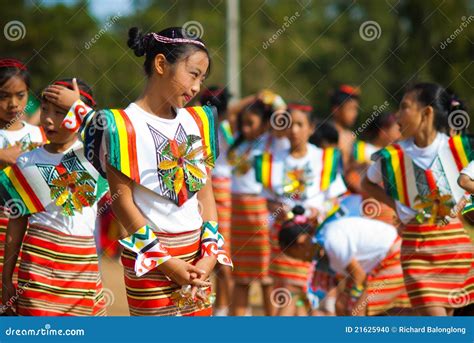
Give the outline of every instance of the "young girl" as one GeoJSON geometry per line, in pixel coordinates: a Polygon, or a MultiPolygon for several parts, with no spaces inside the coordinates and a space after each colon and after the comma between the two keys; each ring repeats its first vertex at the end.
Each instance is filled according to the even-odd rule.
{"type": "MultiPolygon", "coordinates": [[[[19,61],[14,59],[0,59],[0,170],[9,165],[14,164],[19,155],[24,152],[32,149],[42,144],[46,141],[44,133],[42,129],[36,126],[30,125],[23,120],[28,98],[28,94],[30,87],[30,77],[26,66],[19,61]]],[[[0,275],[3,269],[5,236],[8,220],[1,206],[0,209],[0,275]]]]}
{"type": "MultiPolygon", "coordinates": [[[[289,149],[273,150],[266,150],[264,154],[256,157],[255,162],[256,175],[257,179],[267,191],[270,211],[275,214],[272,227],[272,260],[270,266],[270,274],[274,281],[274,288],[284,287],[294,294],[296,298],[305,299],[305,290],[311,264],[294,260],[278,248],[278,233],[283,222],[287,219],[290,212],[297,205],[302,206],[309,221],[314,223],[325,214],[325,203],[346,191],[340,172],[341,163],[339,151],[333,148],[321,149],[307,142],[315,129],[315,125],[310,108],[306,106],[289,104],[292,125],[288,128],[290,145],[289,149]]],[[[287,308],[280,308],[277,314],[282,315],[293,315],[296,313],[287,308]]]]}
{"type": "MultiPolygon", "coordinates": [[[[200,103],[206,105],[216,107],[219,121],[218,125],[219,147],[220,156],[216,159],[215,166],[212,172],[212,181],[214,194],[218,215],[219,231],[223,235],[226,248],[230,247],[231,190],[231,167],[228,162],[226,157],[228,149],[234,143],[234,136],[227,115],[229,95],[227,89],[214,86],[207,89],[201,94],[200,103]]],[[[217,265],[216,272],[216,300],[214,306],[214,316],[227,316],[232,292],[232,271],[228,268],[220,268],[217,265]]]]}
{"type": "Polygon", "coordinates": [[[393,309],[409,308],[410,305],[403,282],[402,270],[399,257],[401,241],[394,227],[380,221],[344,214],[342,207],[330,214],[314,233],[312,227],[305,224],[296,226],[294,220],[285,223],[279,235],[279,243],[289,256],[298,260],[305,261],[316,260],[316,265],[321,271],[324,264],[328,273],[341,275],[346,278],[346,288],[337,295],[339,306],[338,315],[379,315],[388,314],[393,309]]]}
{"type": "Polygon", "coordinates": [[[131,315],[179,315],[194,316],[211,314],[210,284],[207,280],[217,261],[231,266],[230,260],[221,249],[224,240],[218,231],[217,216],[211,181],[206,183],[218,154],[217,122],[211,107],[182,108],[199,92],[201,84],[209,72],[210,62],[208,51],[204,43],[198,39],[194,39],[182,28],[176,27],[142,35],[137,28],[130,29],[128,44],[137,56],[146,56],[144,65],[147,78],[146,86],[141,96],[124,110],[106,110],[95,113],[89,110],[79,101],[75,103],[64,123],[69,129],[76,130],[82,120],[86,157],[107,177],[112,193],[121,194],[112,204],[114,212],[126,231],[120,241],[125,248],[122,257],[128,301],[131,315]]]}
{"type": "MultiPolygon", "coordinates": [[[[17,313],[21,315],[44,316],[89,316],[106,314],[94,237],[95,221],[98,201],[107,190],[107,186],[92,165],[85,159],[82,144],[73,133],[61,126],[67,111],[44,99],[42,105],[41,124],[50,143],[20,156],[15,164],[0,173],[1,184],[0,191],[1,201],[10,211],[10,219],[8,225],[3,278],[3,303],[12,303],[15,299],[15,290],[12,280],[13,269],[21,249],[22,255],[18,276],[19,282],[17,313]]],[[[90,105],[94,105],[90,88],[82,82],[72,84],[70,79],[56,82],[67,87],[80,89],[82,99],[90,105]]]]}
{"type": "Polygon", "coordinates": [[[428,83],[419,83],[407,90],[401,102],[398,117],[398,122],[403,139],[397,144],[390,145],[376,154],[376,162],[369,169],[366,177],[363,182],[363,186],[372,196],[396,209],[398,217],[403,224],[401,257],[405,283],[412,305],[421,315],[451,315],[456,304],[466,305],[474,301],[474,248],[461,223],[451,212],[459,200],[463,198],[464,192],[458,185],[456,181],[460,171],[467,165],[472,156],[471,148],[474,141],[471,137],[464,135],[449,137],[442,132],[448,132],[448,114],[454,110],[451,97],[440,85],[428,83]],[[378,185],[383,182],[383,188],[378,185]]]}

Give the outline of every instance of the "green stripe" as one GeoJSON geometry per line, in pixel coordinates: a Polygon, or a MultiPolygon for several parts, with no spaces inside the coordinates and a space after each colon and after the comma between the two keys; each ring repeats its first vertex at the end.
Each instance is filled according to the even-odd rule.
{"type": "Polygon", "coordinates": [[[207,106],[202,107],[207,116],[207,117],[209,124],[209,137],[211,148],[212,153],[214,157],[214,160],[216,160],[219,154],[218,147],[216,143],[217,132],[217,128],[215,124],[217,119],[216,115],[213,111],[211,107],[207,106]]]}
{"type": "Polygon", "coordinates": [[[233,144],[234,140],[230,126],[229,122],[226,120],[222,122],[221,121],[220,127],[223,134],[224,138],[229,146],[233,144]]]}
{"type": "Polygon", "coordinates": [[[360,143],[360,141],[356,141],[353,145],[353,156],[355,160],[356,161],[358,162],[359,161],[358,150],[358,146],[360,143]]]}
{"type": "Polygon", "coordinates": [[[335,178],[336,179],[339,168],[341,161],[341,154],[339,149],[334,149],[334,154],[332,164],[332,168],[330,178],[330,183],[334,182],[335,178]]]}
{"type": "MultiPolygon", "coordinates": [[[[119,133],[118,130],[114,115],[111,110],[107,110],[103,112],[107,119],[107,126],[108,124],[107,132],[107,136],[108,140],[107,145],[107,153],[109,157],[108,159],[110,164],[115,168],[120,171],[121,170],[120,149],[119,133]]],[[[102,142],[97,142],[98,145],[102,142]]]]}
{"type": "Polygon", "coordinates": [[[0,205],[5,206],[7,202],[11,200],[15,200],[15,203],[19,206],[15,207],[24,211],[18,214],[22,216],[30,214],[26,205],[9,178],[4,171],[0,171],[0,205]]]}
{"type": "Polygon", "coordinates": [[[255,157],[254,163],[255,169],[256,181],[260,183],[263,183],[262,173],[263,161],[263,155],[259,155],[255,157]]]}
{"type": "Polygon", "coordinates": [[[461,137],[462,144],[469,162],[470,160],[471,162],[474,158],[474,154],[472,150],[472,141],[474,138],[474,136],[462,134],[461,137]]]}
{"type": "Polygon", "coordinates": [[[381,152],[382,158],[381,162],[383,179],[384,184],[387,194],[396,200],[400,200],[396,185],[395,173],[392,166],[391,156],[387,149],[382,149],[381,152]]]}

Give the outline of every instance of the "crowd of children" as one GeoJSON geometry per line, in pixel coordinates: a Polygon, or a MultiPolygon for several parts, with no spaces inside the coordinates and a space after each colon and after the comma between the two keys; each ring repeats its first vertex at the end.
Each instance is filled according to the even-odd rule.
{"type": "Polygon", "coordinates": [[[139,316],[251,316],[250,287],[260,285],[264,315],[298,316],[345,315],[452,315],[458,307],[468,314],[474,302],[474,246],[466,231],[473,207],[469,195],[474,193],[474,137],[449,127],[452,111],[466,111],[462,102],[437,83],[417,83],[406,90],[397,111],[378,113],[360,135],[353,132],[359,112],[359,89],[348,85],[337,86],[330,98],[330,116],[317,115],[309,104],[285,101],[283,97],[267,89],[234,101],[225,87],[201,87],[210,70],[210,55],[204,41],[187,34],[182,28],[175,27],[143,35],[136,27],[129,30],[128,45],[138,57],[144,56],[145,86],[140,96],[124,109],[99,109],[89,86],[79,79],[60,79],[45,87],[42,93],[39,127],[24,121],[31,81],[26,65],[15,59],[0,58],[0,231],[1,311],[3,315],[39,315],[97,316],[106,314],[98,254],[120,254],[130,315],[139,316]]]}

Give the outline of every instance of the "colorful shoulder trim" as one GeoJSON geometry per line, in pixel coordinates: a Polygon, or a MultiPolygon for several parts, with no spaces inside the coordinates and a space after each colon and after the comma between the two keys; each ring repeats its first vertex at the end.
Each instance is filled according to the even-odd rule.
{"type": "Polygon", "coordinates": [[[342,162],[341,153],[339,149],[335,148],[327,148],[323,150],[322,163],[323,167],[321,173],[321,181],[320,188],[322,192],[328,189],[333,181],[336,179],[337,175],[342,169],[342,162]]]}
{"type": "Polygon", "coordinates": [[[254,162],[256,177],[257,182],[261,183],[264,188],[271,189],[272,187],[272,166],[273,158],[272,154],[268,152],[264,152],[263,154],[255,157],[254,162]]]}

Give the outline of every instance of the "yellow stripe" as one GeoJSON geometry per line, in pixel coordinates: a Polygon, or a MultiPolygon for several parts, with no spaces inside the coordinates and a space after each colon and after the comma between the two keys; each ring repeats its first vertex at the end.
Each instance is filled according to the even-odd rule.
{"type": "Polygon", "coordinates": [[[365,152],[365,142],[363,141],[359,141],[357,144],[357,152],[358,162],[364,162],[366,161],[365,152]]]}
{"type": "Polygon", "coordinates": [[[467,166],[469,162],[465,152],[464,149],[464,147],[462,143],[462,139],[460,135],[457,135],[453,137],[453,141],[456,149],[461,160],[463,167],[465,167],[467,166]]]}
{"type": "Polygon", "coordinates": [[[6,172],[12,184],[20,195],[23,201],[27,207],[30,213],[36,213],[38,209],[37,210],[35,206],[31,200],[27,192],[25,191],[20,182],[17,178],[13,169],[11,167],[10,170],[6,172]]]}
{"type": "Polygon", "coordinates": [[[121,115],[118,110],[112,110],[116,123],[118,131],[119,140],[120,148],[120,171],[124,174],[129,177],[131,176],[130,165],[130,159],[128,145],[128,136],[125,123],[121,115]]]}
{"type": "Polygon", "coordinates": [[[409,204],[405,204],[405,196],[403,188],[403,185],[402,174],[398,152],[393,146],[388,146],[386,150],[390,153],[391,159],[392,168],[395,175],[397,191],[399,195],[399,201],[403,204],[407,205],[409,204]]]}
{"type": "Polygon", "coordinates": [[[329,187],[330,181],[330,177],[332,161],[334,157],[334,148],[326,148],[324,155],[323,153],[324,158],[323,165],[323,176],[321,182],[321,190],[325,190],[329,187]]]}
{"type": "Polygon", "coordinates": [[[199,106],[200,107],[194,107],[194,108],[198,114],[201,119],[204,132],[204,137],[202,137],[206,143],[206,146],[207,156],[210,156],[212,153],[210,139],[210,134],[209,130],[210,128],[209,121],[207,115],[203,109],[203,108],[199,106]]]}
{"type": "Polygon", "coordinates": [[[270,180],[271,177],[270,172],[270,155],[269,153],[265,153],[263,154],[262,165],[262,177],[263,185],[264,187],[268,187],[270,184],[269,180],[270,180]]]}

